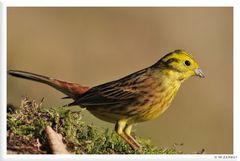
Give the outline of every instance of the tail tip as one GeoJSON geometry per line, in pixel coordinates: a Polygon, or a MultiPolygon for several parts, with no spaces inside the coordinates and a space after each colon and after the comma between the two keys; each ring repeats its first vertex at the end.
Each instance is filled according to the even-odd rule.
{"type": "Polygon", "coordinates": [[[13,70],[8,70],[7,73],[12,76],[17,76],[23,71],[13,70]]]}
{"type": "Polygon", "coordinates": [[[17,71],[13,70],[9,70],[6,72],[10,75],[15,75],[13,74],[17,71]]]}

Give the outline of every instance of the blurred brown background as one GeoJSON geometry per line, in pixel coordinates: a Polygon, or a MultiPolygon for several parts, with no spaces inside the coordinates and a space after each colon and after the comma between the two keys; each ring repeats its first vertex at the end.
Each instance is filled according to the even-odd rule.
{"type": "MultiPolygon", "coordinates": [[[[8,8],[7,19],[8,50],[7,55],[8,69],[18,69],[37,73],[90,86],[96,85],[119,78],[148,66],[155,62],[165,54],[176,49],[184,49],[192,53],[206,74],[206,79],[191,78],[184,83],[169,109],[158,119],[135,125],[137,135],[146,138],[151,138],[154,143],[159,146],[171,146],[175,143],[185,143],[180,149],[187,153],[193,153],[205,147],[207,153],[233,153],[233,8],[226,8],[112,8],[8,8]]],[[[8,103],[19,104],[22,96],[26,95],[40,101],[42,97],[46,98],[45,106],[60,106],[70,102],[60,99],[64,95],[47,86],[24,80],[8,77],[8,103]]],[[[85,121],[101,126],[113,127],[113,125],[97,119],[84,110],[85,121]]]]}

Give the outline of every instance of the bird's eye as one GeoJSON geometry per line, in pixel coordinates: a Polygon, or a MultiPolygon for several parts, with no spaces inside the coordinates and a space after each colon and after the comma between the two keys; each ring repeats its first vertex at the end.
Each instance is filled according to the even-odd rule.
{"type": "Polygon", "coordinates": [[[190,61],[186,60],[184,63],[186,64],[184,65],[190,66],[191,65],[190,61]]]}

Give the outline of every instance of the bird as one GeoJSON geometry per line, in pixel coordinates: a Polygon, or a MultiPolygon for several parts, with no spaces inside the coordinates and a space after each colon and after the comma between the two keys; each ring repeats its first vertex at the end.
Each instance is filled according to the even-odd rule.
{"type": "Polygon", "coordinates": [[[190,53],[184,50],[179,50],[179,49],[168,53],[161,58],[155,63],[143,69],[128,75],[122,78],[92,87],[84,86],[77,83],[72,83],[41,75],[18,70],[9,70],[7,73],[13,76],[30,80],[46,84],[58,90],[66,95],[66,98],[70,98],[74,101],[66,106],[80,106],[81,108],[85,108],[96,117],[107,122],[115,123],[115,131],[120,136],[130,145],[133,150],[137,150],[142,149],[142,147],[131,134],[132,127],[134,124],[150,120],[157,118],[167,110],[178,91],[182,83],[189,78],[193,76],[197,76],[203,79],[205,76],[199,65],[190,53]]]}

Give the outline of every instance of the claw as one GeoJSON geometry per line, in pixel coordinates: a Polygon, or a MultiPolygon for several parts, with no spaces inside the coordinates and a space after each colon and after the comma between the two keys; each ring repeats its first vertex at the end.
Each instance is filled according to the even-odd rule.
{"type": "Polygon", "coordinates": [[[141,153],[142,152],[142,148],[140,144],[132,137],[130,133],[131,133],[131,129],[132,127],[131,125],[127,125],[127,124],[126,120],[121,120],[117,122],[115,128],[116,133],[120,136],[130,145],[133,150],[138,151],[141,153]]]}

